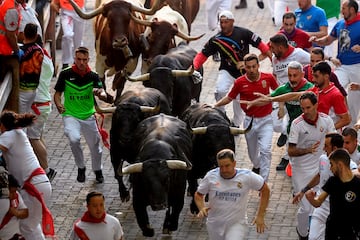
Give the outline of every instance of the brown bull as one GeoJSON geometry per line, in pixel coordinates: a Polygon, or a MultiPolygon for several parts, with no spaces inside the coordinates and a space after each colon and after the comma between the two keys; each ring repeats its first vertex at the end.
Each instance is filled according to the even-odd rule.
{"type": "MultiPolygon", "coordinates": [[[[200,5],[200,1],[198,0],[165,0],[166,3],[173,9],[180,13],[185,19],[188,25],[188,34],[190,34],[191,30],[191,24],[195,19],[199,10],[200,5]]],[[[146,0],[145,5],[146,6],[154,6],[156,0],[146,0]]]]}
{"type": "Polygon", "coordinates": [[[101,2],[97,1],[97,9],[87,13],[83,12],[73,0],[70,0],[70,2],[79,16],[84,19],[90,19],[96,17],[94,25],[96,57],[96,70],[104,83],[105,80],[105,71],[109,68],[111,73],[116,73],[114,79],[112,88],[117,90],[117,96],[120,96],[125,84],[125,75],[130,74],[135,70],[139,56],[142,51],[139,40],[140,35],[145,30],[144,26],[136,23],[131,19],[130,15],[133,14],[138,17],[143,18],[142,14],[151,15],[158,9],[160,0],[155,0],[153,8],[149,9],[143,8],[141,2],[131,1],[131,2],[119,0],[106,2],[106,0],[101,2]]]}

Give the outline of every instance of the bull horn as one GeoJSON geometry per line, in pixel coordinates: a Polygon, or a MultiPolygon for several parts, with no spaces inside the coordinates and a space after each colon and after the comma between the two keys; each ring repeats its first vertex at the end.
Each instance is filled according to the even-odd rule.
{"type": "Polygon", "coordinates": [[[171,70],[172,75],[175,77],[184,77],[191,76],[193,74],[194,70],[193,66],[192,65],[186,70],[171,70]]]}
{"type": "Polygon", "coordinates": [[[98,107],[94,107],[96,108],[96,112],[101,113],[114,113],[116,109],[116,107],[107,107],[103,108],[99,106],[96,106],[98,107]]]}
{"type": "Polygon", "coordinates": [[[135,5],[130,3],[131,5],[131,9],[132,11],[136,11],[142,13],[146,15],[152,15],[159,9],[161,0],[155,0],[155,1],[152,7],[149,9],[141,7],[135,5]]]}
{"type": "Polygon", "coordinates": [[[191,166],[187,166],[186,162],[179,160],[166,160],[168,168],[173,169],[180,169],[185,170],[189,170],[193,167],[190,165],[191,166]]]}
{"type": "Polygon", "coordinates": [[[195,134],[205,134],[207,130],[207,127],[197,127],[195,128],[191,128],[192,133],[195,134]]]}
{"type": "Polygon", "coordinates": [[[230,128],[230,133],[234,135],[243,134],[245,134],[251,130],[253,122],[253,118],[252,118],[250,123],[248,127],[246,129],[242,129],[234,127],[230,127],[229,130],[230,128]]]}
{"type": "Polygon", "coordinates": [[[158,105],[153,107],[145,106],[140,106],[141,111],[144,113],[155,113],[159,112],[160,108],[160,105],[158,105]]]}
{"type": "Polygon", "coordinates": [[[98,15],[103,12],[103,6],[101,6],[94,10],[90,12],[84,12],[73,0],[69,0],[71,5],[79,16],[84,19],[90,19],[98,15]]]}
{"type": "Polygon", "coordinates": [[[143,20],[138,18],[132,14],[130,14],[132,20],[138,24],[143,25],[150,27],[152,22],[151,21],[143,20]]]}
{"type": "Polygon", "coordinates": [[[192,41],[197,40],[201,38],[205,35],[205,33],[199,36],[190,36],[186,34],[179,31],[178,31],[176,35],[181,38],[187,41],[192,41]]]}
{"type": "Polygon", "coordinates": [[[125,77],[126,79],[132,82],[145,81],[149,80],[150,78],[150,74],[148,73],[144,74],[134,77],[126,76],[125,77]]]}
{"type": "Polygon", "coordinates": [[[122,168],[122,174],[129,174],[142,172],[143,164],[144,163],[134,163],[136,164],[132,164],[124,168],[122,168]]]}

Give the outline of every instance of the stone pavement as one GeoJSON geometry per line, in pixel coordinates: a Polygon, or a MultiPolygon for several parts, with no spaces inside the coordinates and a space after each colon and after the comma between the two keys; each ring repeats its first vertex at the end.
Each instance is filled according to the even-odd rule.
{"type": "MultiPolygon", "coordinates": [[[[49,158],[49,165],[59,171],[52,184],[53,188],[52,203],[50,207],[54,217],[56,232],[59,240],[68,239],[69,233],[75,220],[79,218],[85,210],[85,196],[89,191],[96,190],[103,192],[105,196],[107,211],[118,217],[125,231],[125,240],[135,240],[145,239],[142,235],[136,221],[131,202],[122,203],[119,197],[118,188],[114,177],[108,149],[104,148],[103,156],[105,183],[96,185],[94,175],[91,170],[91,163],[89,151],[84,141],[83,145],[87,163],[86,182],[81,184],[76,181],[77,171],[67,138],[64,136],[61,118],[54,107],[47,125],[45,135],[49,158]]],[[[291,179],[285,175],[283,171],[277,172],[275,168],[279,161],[284,149],[276,147],[276,140],[279,135],[275,132],[273,140],[273,157],[269,183],[271,191],[271,197],[266,216],[266,221],[268,228],[264,234],[257,234],[255,227],[251,226],[247,239],[267,239],[271,240],[280,239],[286,240],[297,239],[295,214],[297,207],[291,204],[291,179]]],[[[168,240],[172,239],[203,240],[207,239],[205,220],[200,220],[190,214],[189,208],[190,198],[185,196],[185,204],[179,222],[179,230],[169,235],[162,235],[161,231],[165,211],[155,212],[149,211],[150,221],[156,232],[154,239],[168,240]]],[[[248,8],[239,10],[232,8],[236,18],[236,25],[247,27],[260,35],[266,42],[277,30],[272,24],[268,9],[261,10],[257,6],[255,0],[248,0],[248,8]]],[[[215,102],[213,95],[213,90],[219,65],[210,59],[205,63],[203,88],[200,101],[212,104],[215,102]]],[[[205,9],[205,0],[201,0],[201,7],[192,28],[192,35],[198,35],[207,32],[203,38],[190,44],[199,52],[203,45],[214,33],[207,30],[207,25],[205,9]]],[[[237,144],[236,149],[237,161],[239,167],[253,168],[247,155],[247,149],[244,137],[240,136],[236,140],[237,144]]],[[[249,223],[254,218],[258,203],[258,192],[252,192],[249,198],[248,211],[249,223]]],[[[87,21],[84,39],[84,45],[90,48],[94,45],[94,39],[92,27],[92,21],[87,21]]],[[[260,64],[263,71],[271,71],[270,61],[266,60],[260,64]]],[[[141,87],[141,84],[127,83],[126,89],[141,87]]],[[[94,0],[88,0],[86,7],[89,10],[94,8],[94,0]]],[[[109,130],[111,116],[106,116],[105,126],[109,130]]],[[[91,67],[94,68],[94,49],[91,49],[91,67]]],[[[61,51],[58,51],[57,62],[61,68],[61,51]]],[[[238,0],[234,0],[233,6],[238,4],[238,0]]],[[[251,51],[258,53],[257,49],[252,48],[251,51]]],[[[52,85],[56,84],[54,79],[52,85]]]]}

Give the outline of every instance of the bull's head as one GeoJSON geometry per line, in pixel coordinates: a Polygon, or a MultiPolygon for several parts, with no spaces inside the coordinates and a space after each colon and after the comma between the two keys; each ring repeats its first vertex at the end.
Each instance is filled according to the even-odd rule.
{"type": "Polygon", "coordinates": [[[142,38],[143,45],[150,47],[147,49],[145,48],[147,60],[149,65],[151,63],[151,59],[160,54],[166,54],[170,48],[176,47],[175,40],[174,42],[174,37],[177,36],[187,41],[192,41],[200,39],[204,34],[197,36],[193,37],[186,34],[178,30],[177,24],[172,24],[166,21],[160,21],[156,18],[152,19],[152,21],[144,20],[138,18],[131,14],[131,18],[137,23],[149,27],[151,30],[146,38],[142,38]]]}
{"type": "Polygon", "coordinates": [[[190,170],[192,166],[188,166],[185,162],[178,160],[168,160],[164,161],[160,160],[149,160],[142,163],[136,163],[123,168],[122,173],[127,174],[141,173],[142,177],[146,186],[142,186],[147,193],[150,202],[151,208],[155,211],[165,209],[168,205],[168,193],[171,184],[170,177],[172,174],[170,170],[190,170]]]}
{"type": "MultiPolygon", "coordinates": [[[[123,1],[111,1],[100,6],[96,9],[92,11],[87,13],[83,12],[81,8],[72,0],[69,1],[79,16],[84,19],[89,19],[97,16],[101,13],[107,20],[101,20],[103,24],[108,24],[104,31],[109,31],[111,42],[113,49],[121,50],[126,60],[134,55],[128,45],[129,33],[131,31],[130,20],[130,14],[134,12],[138,12],[144,14],[154,14],[157,9],[158,9],[160,4],[160,0],[157,0],[151,9],[147,9],[133,4],[129,2],[123,1]]],[[[98,22],[99,26],[102,24],[98,22]]]]}

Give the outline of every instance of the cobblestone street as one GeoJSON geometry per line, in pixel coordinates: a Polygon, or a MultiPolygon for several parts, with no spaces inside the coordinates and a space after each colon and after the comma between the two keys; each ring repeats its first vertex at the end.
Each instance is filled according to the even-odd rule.
{"type": "MultiPolygon", "coordinates": [[[[58,239],[68,239],[74,221],[79,218],[86,209],[85,202],[86,194],[93,189],[105,193],[107,212],[118,217],[124,229],[126,240],[154,239],[171,240],[203,240],[207,239],[205,219],[201,220],[192,215],[189,210],[190,197],[185,197],[185,204],[179,220],[179,230],[169,235],[161,234],[165,211],[154,212],[149,209],[149,215],[150,221],[155,230],[155,238],[144,238],[137,224],[134,212],[132,208],[132,199],[126,203],[121,202],[110,159],[109,150],[104,148],[103,157],[105,182],[101,184],[95,184],[95,175],[91,171],[91,163],[89,150],[84,142],[84,151],[87,163],[86,182],[81,184],[76,181],[77,169],[67,139],[64,135],[61,117],[54,107],[46,128],[45,139],[47,146],[50,167],[54,168],[59,172],[53,182],[53,190],[51,210],[55,221],[55,226],[58,239]]],[[[282,171],[278,172],[274,169],[279,162],[284,149],[276,147],[276,142],[279,134],[275,133],[273,138],[272,163],[269,184],[271,191],[271,196],[266,218],[268,228],[264,234],[260,235],[256,233],[255,227],[251,226],[247,239],[292,240],[297,239],[295,213],[296,215],[296,206],[291,204],[291,179],[282,171]]],[[[234,6],[239,2],[234,0],[232,10],[235,15],[235,24],[246,27],[257,33],[266,41],[278,30],[273,26],[270,15],[265,2],[265,9],[259,9],[254,1],[248,0],[248,9],[235,10],[234,6]]],[[[218,70],[218,65],[210,57],[204,66],[204,79],[200,102],[215,104],[213,92],[218,70]]],[[[190,44],[195,50],[200,51],[203,45],[215,32],[208,32],[205,9],[205,0],[201,0],[201,7],[196,19],[192,26],[192,35],[196,36],[206,32],[205,36],[199,40],[190,44]]],[[[248,155],[244,136],[238,136],[236,140],[236,147],[237,163],[239,167],[252,168],[248,155]]],[[[91,48],[91,61],[90,66],[94,69],[95,62],[94,48],[94,39],[92,21],[86,21],[84,40],[84,46],[91,48]]],[[[255,214],[259,200],[257,192],[253,192],[249,197],[248,212],[249,222],[251,222],[255,214]]],[[[270,60],[266,60],[260,64],[263,71],[271,72],[270,60]]],[[[142,87],[142,84],[126,83],[126,89],[142,87]]],[[[94,0],[88,0],[86,8],[91,11],[94,7],[94,0]]],[[[111,116],[106,114],[105,127],[109,130],[111,116]]],[[[57,62],[61,69],[61,51],[57,50],[57,62]]],[[[251,48],[251,52],[260,53],[257,49],[251,48]]],[[[108,80],[108,89],[111,85],[111,80],[108,80]]],[[[138,69],[134,74],[139,74],[138,69]]],[[[56,82],[54,78],[52,85],[56,82]]]]}

